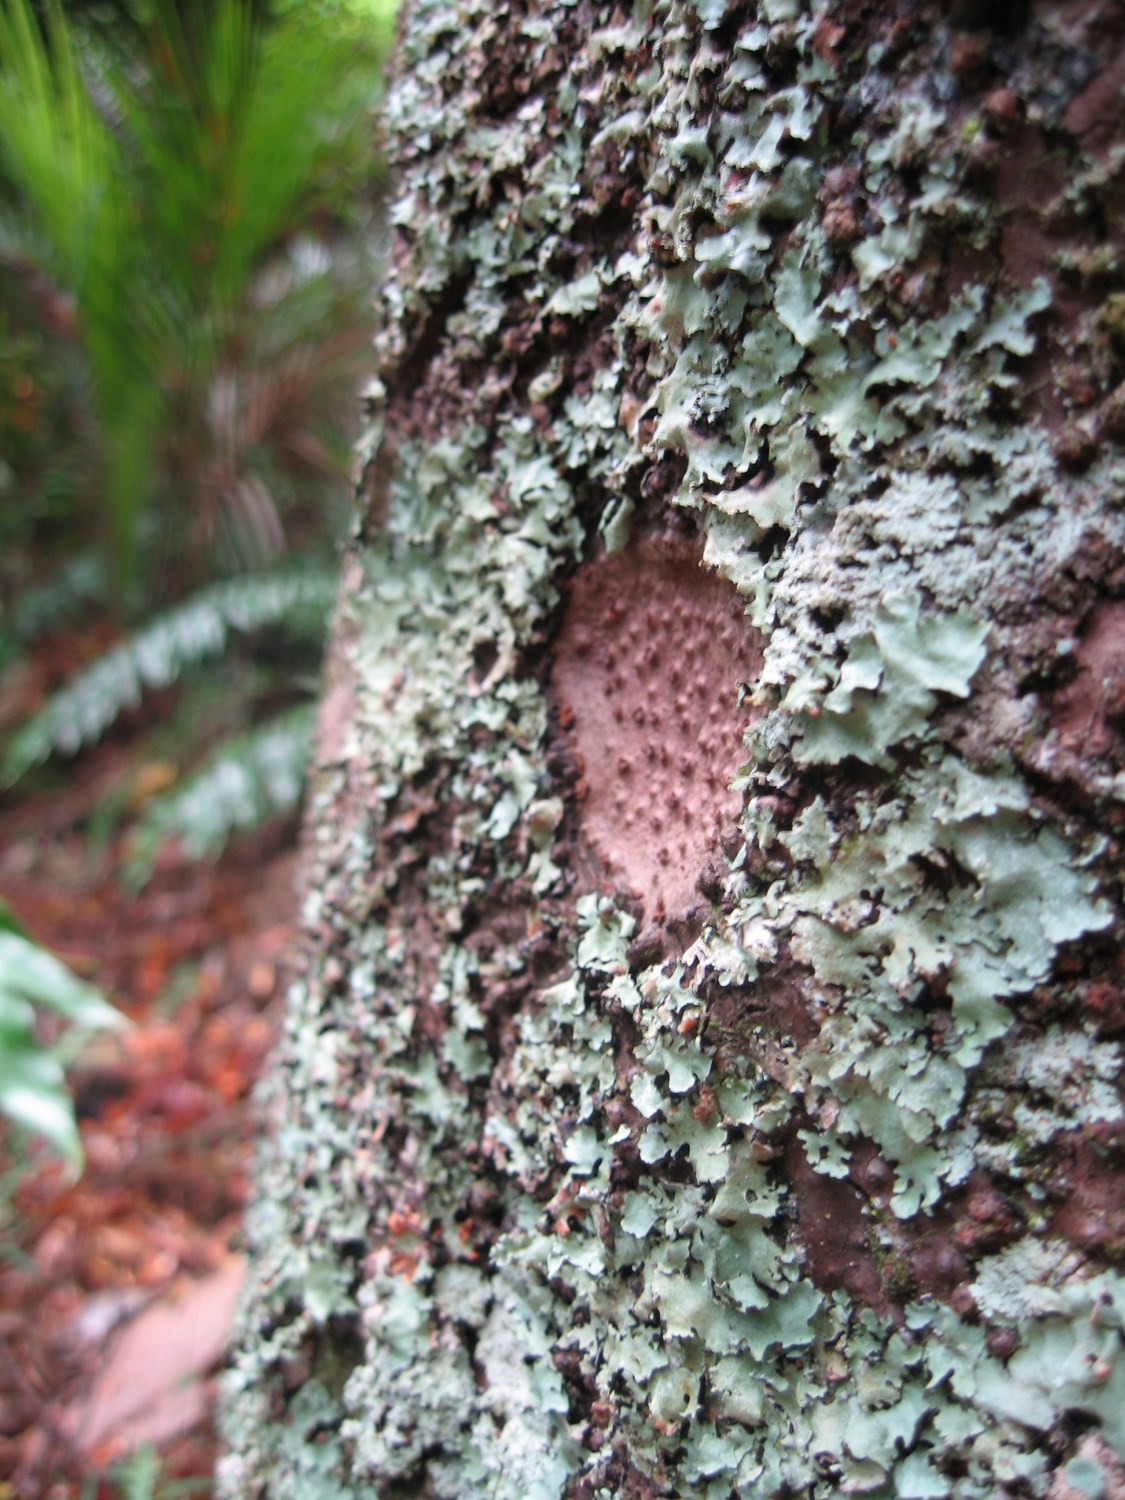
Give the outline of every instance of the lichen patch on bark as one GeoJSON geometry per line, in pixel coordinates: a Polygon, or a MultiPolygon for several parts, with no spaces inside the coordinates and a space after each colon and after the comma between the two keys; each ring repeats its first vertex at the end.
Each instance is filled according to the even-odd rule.
{"type": "Polygon", "coordinates": [[[682,914],[698,897],[696,881],[725,828],[735,827],[742,799],[729,785],[745,757],[743,734],[750,715],[739,690],[753,686],[761,665],[760,635],[745,623],[742,599],[727,581],[703,568],[697,554],[685,543],[650,539],[625,553],[595,558],[576,574],[557,645],[553,681],[562,721],[574,738],[580,775],[578,790],[583,831],[602,865],[642,900],[649,919],[682,914]]]}
{"type": "Polygon", "coordinates": [[[417,1494],[439,1500],[880,1495],[888,1500],[1063,1500],[1104,1489],[1125,1446],[1125,1281],[1114,1189],[1121,1182],[1123,721],[1118,691],[1125,546],[1125,263],[1120,254],[1125,158],[1084,151],[1065,112],[1114,64],[1123,36],[1107,2],[1098,34],[1052,0],[1006,7],[863,0],[535,0],[516,6],[413,0],[386,114],[400,176],[370,412],[360,577],[344,590],[355,723],[312,783],[305,976],[295,985],[275,1089],[283,1098],[250,1233],[255,1279],[229,1384],[226,1500],[417,1494]],[[704,537],[706,567],[659,553],[660,529],[704,537]],[[288,1386],[287,1366],[314,1338],[340,1360],[288,1386]]]}

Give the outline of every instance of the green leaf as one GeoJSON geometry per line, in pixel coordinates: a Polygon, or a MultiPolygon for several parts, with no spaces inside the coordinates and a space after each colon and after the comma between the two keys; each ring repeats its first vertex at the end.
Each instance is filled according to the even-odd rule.
{"type": "Polygon", "coordinates": [[[15,1122],[43,1136],[78,1172],[82,1166],[82,1152],[61,1062],[35,1035],[35,1005],[52,1011],[83,1030],[118,1028],[127,1023],[94,987],[76,978],[60,961],[21,934],[9,909],[0,903],[0,1110],[15,1122]]]}
{"type": "Polygon", "coordinates": [[[229,345],[232,323],[247,301],[267,255],[327,203],[337,209],[351,181],[370,179],[373,167],[367,120],[388,40],[388,6],[335,3],[279,7],[267,21],[253,0],[222,0],[193,10],[189,25],[174,0],[157,0],[131,13],[131,45],[114,49],[99,29],[71,18],[58,0],[0,0],[0,160],[48,249],[48,274],[74,298],[100,433],[104,479],[100,488],[118,583],[132,579],[142,518],[154,499],[162,442],[180,419],[184,383],[204,389],[229,345]]]}
{"type": "Polygon", "coordinates": [[[82,1154],[70,1099],[66,1089],[62,1066],[52,1054],[35,1040],[29,1028],[22,1036],[5,1028],[0,1031],[0,1110],[14,1122],[40,1135],[77,1171],[81,1169],[82,1154]]]}
{"type": "Polygon", "coordinates": [[[0,899],[0,931],[15,934],[26,937],[27,933],[7,903],[0,899]]]}
{"type": "Polygon", "coordinates": [[[0,996],[14,995],[55,1012],[71,1023],[87,1029],[120,1027],[124,1020],[95,988],[74,976],[58,959],[31,941],[11,931],[0,931],[0,996]]]}

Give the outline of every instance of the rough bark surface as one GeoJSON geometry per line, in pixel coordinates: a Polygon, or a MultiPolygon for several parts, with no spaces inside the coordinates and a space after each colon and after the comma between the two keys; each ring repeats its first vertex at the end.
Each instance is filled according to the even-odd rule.
{"type": "Polygon", "coordinates": [[[357,536],[346,567],[310,813],[304,959],[272,1090],[275,1127],[250,1238],[257,1268],[228,1385],[227,1497],[875,1497],[1122,1496],[1125,1441],[1121,834],[1125,813],[1125,10],[1113,0],[952,4],[907,0],[523,0],[419,0],[407,16],[389,122],[400,187],[357,536]]]}

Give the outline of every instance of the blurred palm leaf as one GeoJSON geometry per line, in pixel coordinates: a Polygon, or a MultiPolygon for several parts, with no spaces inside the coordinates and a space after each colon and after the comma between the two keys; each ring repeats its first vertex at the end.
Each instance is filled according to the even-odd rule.
{"type": "MultiPolygon", "coordinates": [[[[361,160],[371,172],[368,118],[385,30],[345,4],[293,6],[263,25],[248,0],[224,0],[184,8],[168,0],[134,12],[132,35],[144,38],[140,57],[82,32],[81,52],[57,0],[48,0],[42,29],[28,0],[0,0],[0,152],[50,251],[49,272],[74,299],[102,436],[109,543],[119,578],[136,568],[140,517],[153,498],[162,441],[183,416],[183,392],[206,392],[243,332],[239,323],[267,256],[322,205],[340,203],[340,185],[361,160]]],[[[235,491],[267,514],[260,491],[252,484],[235,491]]]]}
{"type": "Polygon", "coordinates": [[[351,454],[339,408],[358,387],[368,340],[367,268],[359,258],[337,254],[323,267],[297,243],[290,254],[276,259],[240,309],[235,336],[211,363],[181,373],[180,420],[165,436],[160,460],[170,514],[165,533],[172,548],[196,552],[204,544],[222,566],[232,569],[267,569],[292,540],[286,514],[315,518],[320,531],[339,535],[340,524],[324,525],[346,502],[346,480],[351,454]]]}
{"type": "Polygon", "coordinates": [[[160,299],[142,293],[144,266],[135,211],[120,166],[120,150],[112,131],[96,109],[80,73],[74,44],[57,4],[50,5],[44,35],[27,0],[5,0],[0,7],[0,143],[12,179],[24,197],[49,248],[51,273],[74,296],[90,368],[94,399],[105,442],[107,513],[112,553],[126,572],[132,559],[136,521],[151,481],[152,431],[159,411],[159,390],[154,378],[161,337],[160,299]]]}
{"type": "MultiPolygon", "coordinates": [[[[242,737],[199,757],[215,725],[193,723],[175,756],[193,768],[169,796],[148,806],[137,836],[149,855],[172,833],[186,852],[215,852],[230,833],[295,804],[309,733],[309,712],[301,708],[274,726],[264,718],[293,699],[294,609],[313,615],[319,642],[332,591],[328,573],[277,566],[294,543],[320,560],[341,528],[327,519],[345,507],[350,423],[369,327],[374,242],[370,190],[377,169],[369,124],[394,9],[390,0],[93,0],[0,0],[0,163],[1,255],[61,336],[78,332],[100,444],[109,593],[145,610],[164,594],[183,601],[142,624],[62,687],[13,735],[0,758],[0,784],[11,785],[42,760],[90,746],[149,689],[181,684],[190,696],[233,637],[256,633],[225,667],[242,737]],[[280,625],[285,648],[246,664],[280,625]]],[[[75,591],[37,590],[32,611],[14,603],[5,613],[10,657],[28,635],[23,616],[58,622],[75,591]]]]}

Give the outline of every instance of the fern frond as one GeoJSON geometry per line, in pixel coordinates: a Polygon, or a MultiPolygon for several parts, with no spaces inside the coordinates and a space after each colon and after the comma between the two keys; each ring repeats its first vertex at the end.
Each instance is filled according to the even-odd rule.
{"type": "Polygon", "coordinates": [[[303,704],[284,715],[220,745],[180,787],[150,802],[134,831],[134,851],[129,868],[130,879],[141,885],[148,879],[157,850],[167,838],[177,837],[189,857],[197,859],[218,856],[232,834],[259,826],[269,818],[294,811],[300,803],[312,741],[316,710],[313,704],[303,704]]]}
{"type": "Polygon", "coordinates": [[[163,615],[95,661],[51,697],[41,710],[13,736],[3,760],[3,783],[10,786],[34,766],[57,752],[68,756],[95,742],[122,713],[138,705],[145,690],[170,687],[194,664],[222,654],[234,632],[246,633],[304,616],[324,623],[332,602],[335,581],[326,573],[307,572],[229,580],[202,589],[181,605],[163,615]]]}

